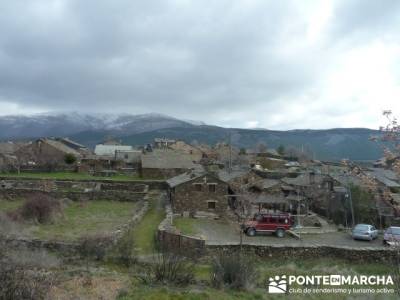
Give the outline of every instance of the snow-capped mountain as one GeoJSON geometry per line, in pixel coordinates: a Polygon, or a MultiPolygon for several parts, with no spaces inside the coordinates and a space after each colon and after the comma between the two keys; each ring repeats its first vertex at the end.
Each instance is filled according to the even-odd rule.
{"type": "Polygon", "coordinates": [[[190,121],[183,121],[167,116],[159,114],[144,114],[140,115],[120,114],[83,114],[75,112],[69,113],[44,113],[32,115],[24,115],[4,116],[0,117],[0,139],[8,139],[29,138],[47,136],[66,136],[88,131],[108,131],[112,135],[123,135],[140,133],[160,129],[175,127],[190,127],[195,125],[190,121]]]}

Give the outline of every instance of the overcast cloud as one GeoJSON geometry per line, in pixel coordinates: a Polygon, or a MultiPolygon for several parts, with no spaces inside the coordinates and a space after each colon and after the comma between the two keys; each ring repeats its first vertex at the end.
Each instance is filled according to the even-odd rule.
{"type": "Polygon", "coordinates": [[[378,127],[383,121],[380,115],[382,110],[391,109],[400,116],[400,0],[341,1],[253,1],[249,0],[237,1],[157,1],[41,0],[29,1],[5,0],[0,2],[0,115],[49,111],[120,112],[137,114],[151,112],[161,113],[180,118],[200,120],[210,124],[235,127],[259,127],[273,129],[350,127],[378,127]]]}

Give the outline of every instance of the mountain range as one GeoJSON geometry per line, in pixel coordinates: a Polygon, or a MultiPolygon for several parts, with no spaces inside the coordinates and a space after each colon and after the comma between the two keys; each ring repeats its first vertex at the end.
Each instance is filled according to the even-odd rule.
{"type": "Polygon", "coordinates": [[[59,136],[68,137],[92,148],[106,139],[112,137],[124,143],[137,146],[149,143],[156,137],[162,137],[180,139],[189,142],[205,143],[212,145],[218,142],[227,142],[231,140],[232,144],[238,147],[255,148],[257,144],[263,143],[269,148],[276,148],[281,145],[287,148],[292,147],[305,150],[317,159],[336,161],[345,158],[353,160],[376,160],[382,156],[382,149],[380,145],[369,140],[371,136],[379,134],[380,131],[363,128],[341,128],[317,130],[292,130],[282,131],[262,129],[250,129],[230,128],[208,125],[200,121],[182,120],[159,114],[144,114],[140,115],[120,114],[84,114],[73,112],[69,113],[39,114],[29,116],[21,115],[0,117],[0,140],[11,140],[32,139],[40,137],[59,136]]]}

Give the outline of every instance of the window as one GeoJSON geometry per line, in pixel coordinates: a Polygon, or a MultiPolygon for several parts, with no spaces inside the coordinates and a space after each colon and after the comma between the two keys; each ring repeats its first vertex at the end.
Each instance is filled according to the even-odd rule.
{"type": "Polygon", "coordinates": [[[209,184],[208,186],[209,192],[215,193],[216,191],[216,184],[209,184]]]}
{"type": "Polygon", "coordinates": [[[201,191],[202,189],[202,184],[196,183],[195,185],[194,183],[194,187],[195,191],[201,191]]]}
{"type": "Polygon", "coordinates": [[[214,201],[209,201],[208,204],[208,209],[215,209],[216,207],[216,202],[214,201]]]}
{"type": "Polygon", "coordinates": [[[124,157],[126,159],[130,158],[129,157],[128,154],[125,154],[124,157]]]}

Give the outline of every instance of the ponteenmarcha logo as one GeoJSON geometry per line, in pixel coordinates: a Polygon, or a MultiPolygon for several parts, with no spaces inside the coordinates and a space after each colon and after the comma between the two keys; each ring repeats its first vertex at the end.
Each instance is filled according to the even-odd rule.
{"type": "Polygon", "coordinates": [[[275,294],[294,293],[311,294],[325,294],[329,293],[338,294],[391,294],[395,292],[393,279],[391,275],[340,275],[337,274],[333,275],[278,275],[269,278],[268,285],[268,293],[275,294]]]}
{"type": "Polygon", "coordinates": [[[271,293],[277,294],[286,293],[287,291],[287,284],[286,275],[283,275],[281,276],[270,277],[269,279],[268,288],[268,292],[271,293]]]}

